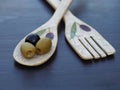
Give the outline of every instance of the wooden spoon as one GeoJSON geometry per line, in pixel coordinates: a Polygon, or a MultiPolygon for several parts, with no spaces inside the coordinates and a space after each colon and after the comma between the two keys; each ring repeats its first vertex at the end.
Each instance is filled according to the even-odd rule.
{"type": "Polygon", "coordinates": [[[43,55],[35,55],[32,59],[28,59],[24,58],[22,54],[21,55],[21,51],[20,48],[22,43],[25,42],[25,39],[28,35],[25,36],[17,45],[13,53],[13,56],[16,62],[18,62],[20,64],[27,66],[37,66],[42,64],[49,60],[50,57],[52,56],[56,49],[58,40],[57,28],[60,21],[64,15],[66,11],[70,5],[72,1],[73,0],[66,0],[62,1],[58,8],[51,19],[46,23],[43,25],[39,27],[29,34],[40,33],[38,34],[42,36],[39,37],[45,37],[47,33],[48,34],[49,32],[53,33],[54,37],[52,40],[52,45],[51,50],[47,53],[43,55]]]}
{"type": "MultiPolygon", "coordinates": [[[[66,24],[65,32],[65,36],[68,42],[74,50],[81,58],[85,60],[96,59],[107,57],[109,55],[111,55],[115,53],[115,50],[109,42],[102,37],[102,35],[101,35],[92,27],[76,17],[69,11],[67,11],[66,15],[64,16],[65,26],[66,24]]],[[[52,5],[54,9],[56,9],[60,3],[61,0],[47,0],[47,2],[51,4],[51,7],[52,5]]]]}

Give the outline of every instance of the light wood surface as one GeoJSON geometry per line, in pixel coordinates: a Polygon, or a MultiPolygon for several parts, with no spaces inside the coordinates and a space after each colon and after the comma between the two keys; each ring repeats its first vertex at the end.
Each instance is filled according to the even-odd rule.
{"type": "Polygon", "coordinates": [[[38,55],[36,54],[33,58],[29,59],[24,58],[22,54],[21,53],[21,49],[20,51],[21,44],[25,41],[25,37],[19,42],[14,51],[13,56],[15,60],[16,61],[21,64],[27,66],[37,66],[42,64],[49,60],[50,58],[54,53],[56,49],[58,40],[57,28],[60,21],[64,15],[66,11],[70,5],[72,1],[73,0],[64,0],[66,1],[62,1],[62,3],[61,3],[56,11],[50,20],[43,25],[38,28],[29,34],[34,33],[36,33],[41,31],[42,30],[46,29],[46,31],[42,36],[41,34],[41,38],[44,37],[45,37],[45,36],[48,32],[52,32],[54,36],[54,38],[52,40],[52,45],[51,50],[47,53],[42,55],[38,55]]]}
{"type": "MultiPolygon", "coordinates": [[[[106,40],[105,39],[102,35],[98,33],[95,29],[86,23],[76,17],[69,11],[68,11],[64,17],[65,25],[66,25],[65,32],[65,36],[67,40],[70,45],[79,56],[84,60],[98,59],[107,57],[107,56],[115,54],[115,50],[113,46],[106,40]]],[[[59,0],[47,0],[55,9],[59,6],[60,2],[59,0]]]]}

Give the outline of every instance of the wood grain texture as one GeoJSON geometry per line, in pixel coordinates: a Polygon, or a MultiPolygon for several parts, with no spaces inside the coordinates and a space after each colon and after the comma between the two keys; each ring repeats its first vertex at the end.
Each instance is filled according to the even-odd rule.
{"type": "Polygon", "coordinates": [[[57,49],[55,53],[48,62],[43,65],[39,67],[34,68],[30,68],[22,66],[15,62],[13,58],[13,52],[14,48],[19,41],[27,34],[35,29],[44,23],[53,15],[54,11],[44,0],[0,0],[0,90],[56,90],[120,90],[120,29],[120,0],[99,0],[101,1],[95,0],[74,0],[72,5],[70,9],[76,16],[94,27],[116,48],[117,52],[114,57],[110,57],[108,58],[95,61],[94,60],[86,62],[80,59],[73,51],[68,45],[65,39],[64,34],[64,29],[65,27],[63,22],[59,25],[58,34],[59,40],[57,49]]]}

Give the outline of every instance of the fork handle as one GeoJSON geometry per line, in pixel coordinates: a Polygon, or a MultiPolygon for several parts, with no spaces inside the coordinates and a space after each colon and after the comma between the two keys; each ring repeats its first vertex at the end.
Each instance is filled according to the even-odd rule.
{"type": "MultiPolygon", "coordinates": [[[[58,4],[57,2],[55,4],[55,5],[57,9],[51,19],[50,21],[52,21],[52,23],[57,24],[59,24],[60,21],[65,14],[68,9],[68,8],[72,2],[72,0],[62,0],[62,2],[58,4]],[[60,5],[59,6],[59,4],[60,4],[60,5]],[[57,7],[58,7],[59,8],[57,8],[57,7]]],[[[52,0],[54,1],[52,2],[57,1],[59,0],[52,0]]],[[[51,0],[46,0],[49,2],[51,0]]]]}

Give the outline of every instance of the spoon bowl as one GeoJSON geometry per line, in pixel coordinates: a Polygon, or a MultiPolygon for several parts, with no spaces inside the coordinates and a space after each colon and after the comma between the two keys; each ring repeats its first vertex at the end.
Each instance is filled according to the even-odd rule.
{"type": "Polygon", "coordinates": [[[43,32],[44,29],[44,33],[40,36],[41,38],[46,36],[48,32],[49,34],[49,32],[53,33],[54,37],[52,40],[52,45],[51,50],[47,53],[43,55],[38,55],[36,54],[33,58],[29,59],[24,58],[22,54],[20,49],[21,45],[21,44],[25,42],[25,39],[26,37],[19,42],[14,51],[13,56],[15,60],[16,61],[21,64],[23,65],[30,66],[36,66],[44,63],[48,60],[50,60],[48,59],[52,56],[56,49],[58,40],[57,30],[57,26],[53,26],[48,24],[43,25],[45,26],[40,27],[34,31],[29,34],[31,34],[39,32],[43,32]]]}

